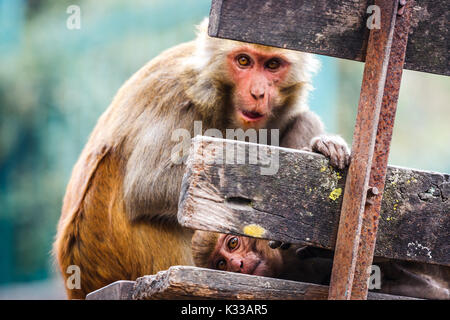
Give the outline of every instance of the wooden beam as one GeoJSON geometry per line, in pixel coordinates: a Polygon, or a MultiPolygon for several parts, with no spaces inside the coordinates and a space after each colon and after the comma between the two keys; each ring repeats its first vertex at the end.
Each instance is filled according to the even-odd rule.
{"type": "Polygon", "coordinates": [[[86,300],[129,300],[132,298],[132,294],[134,289],[135,281],[129,281],[121,280],[113,283],[88,294],[86,297],[86,300]]]}
{"type": "MultiPolygon", "coordinates": [[[[369,31],[366,26],[367,20],[374,12],[367,13],[367,8],[374,2],[370,0],[267,0],[263,2],[259,0],[213,0],[211,10],[209,32],[211,36],[280,47],[364,62],[369,31]]],[[[408,42],[405,65],[406,69],[446,75],[450,75],[447,41],[450,37],[446,15],[448,10],[446,1],[421,0],[415,2],[412,8],[411,31],[408,42]]]]}
{"type": "MultiPolygon", "coordinates": [[[[197,136],[193,141],[185,175],[183,179],[179,205],[178,219],[181,224],[189,228],[244,235],[295,243],[302,243],[329,249],[334,249],[346,176],[346,171],[334,170],[323,155],[291,149],[197,136]],[[278,170],[273,175],[261,174],[265,168],[268,174],[269,165],[278,170]]],[[[446,265],[450,265],[450,252],[447,247],[450,236],[450,175],[396,167],[388,167],[375,252],[374,256],[446,265]]]]}
{"type": "MultiPolygon", "coordinates": [[[[259,299],[264,300],[309,300],[326,299],[328,294],[328,287],[326,286],[298,282],[279,279],[241,274],[187,266],[174,266],[166,270],[153,275],[146,276],[139,278],[135,281],[122,281],[111,284],[92,293],[87,296],[87,300],[121,300],[128,299],[137,300],[174,299],[206,299],[249,300],[259,299]]],[[[369,292],[368,300],[417,300],[414,298],[369,292]]]]}

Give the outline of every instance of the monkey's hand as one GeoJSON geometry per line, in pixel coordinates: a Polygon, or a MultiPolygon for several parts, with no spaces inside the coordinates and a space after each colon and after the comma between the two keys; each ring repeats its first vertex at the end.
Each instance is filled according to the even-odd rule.
{"type": "Polygon", "coordinates": [[[273,249],[277,249],[279,248],[283,250],[287,250],[292,245],[289,243],[285,243],[280,241],[272,240],[268,242],[269,246],[269,247],[273,249]]]}
{"type": "MultiPolygon", "coordinates": [[[[317,256],[315,252],[315,248],[308,246],[299,246],[295,251],[296,256],[300,259],[305,259],[317,256]]],[[[275,249],[280,249],[285,250],[290,249],[291,245],[290,243],[286,243],[279,241],[272,240],[268,243],[270,248],[275,249]]]]}
{"type": "Polygon", "coordinates": [[[350,151],[344,139],[339,136],[324,135],[320,135],[312,139],[310,143],[310,149],[314,152],[320,153],[324,155],[330,159],[330,164],[335,167],[342,169],[349,165],[350,161],[350,151]]]}
{"type": "Polygon", "coordinates": [[[315,255],[313,251],[313,248],[308,246],[302,246],[296,250],[296,256],[300,259],[305,259],[313,257],[315,257],[315,255]]]}

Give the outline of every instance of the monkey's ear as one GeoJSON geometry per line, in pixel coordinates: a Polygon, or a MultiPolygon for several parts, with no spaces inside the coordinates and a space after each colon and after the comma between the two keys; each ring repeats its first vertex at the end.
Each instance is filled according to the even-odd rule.
{"type": "Polygon", "coordinates": [[[215,47],[208,44],[216,39],[209,38],[208,31],[209,19],[205,18],[200,24],[196,26],[197,31],[196,34],[195,45],[195,49],[193,53],[185,62],[187,67],[200,72],[206,68],[210,62],[213,55],[213,48],[215,47]]]}
{"type": "Polygon", "coordinates": [[[217,243],[220,234],[219,233],[196,230],[191,240],[191,251],[195,265],[199,267],[203,267],[206,268],[210,267],[210,257],[217,243]]]}
{"type": "Polygon", "coordinates": [[[280,242],[282,241],[271,240],[268,244],[270,248],[274,249],[278,249],[286,250],[290,248],[291,244],[290,243],[280,242]]]}
{"type": "Polygon", "coordinates": [[[205,70],[214,70],[215,73],[222,71],[226,56],[230,52],[243,44],[240,42],[226,39],[211,37],[208,34],[209,19],[205,18],[197,27],[197,36],[195,40],[195,49],[191,57],[189,57],[186,61],[187,66],[199,72],[205,70]],[[209,68],[211,64],[214,64],[213,68],[209,68]]]}

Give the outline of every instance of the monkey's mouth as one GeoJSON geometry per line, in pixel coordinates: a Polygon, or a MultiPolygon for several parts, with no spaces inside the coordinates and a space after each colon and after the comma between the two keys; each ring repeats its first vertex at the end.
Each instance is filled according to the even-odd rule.
{"type": "Polygon", "coordinates": [[[264,118],[265,116],[266,115],[255,111],[240,110],[241,114],[244,119],[245,120],[249,122],[255,122],[260,120],[264,118]]]}
{"type": "Polygon", "coordinates": [[[259,260],[253,267],[250,271],[249,269],[249,274],[254,275],[264,276],[265,275],[264,272],[261,272],[263,271],[258,269],[258,268],[261,264],[261,260],[259,260]]]}

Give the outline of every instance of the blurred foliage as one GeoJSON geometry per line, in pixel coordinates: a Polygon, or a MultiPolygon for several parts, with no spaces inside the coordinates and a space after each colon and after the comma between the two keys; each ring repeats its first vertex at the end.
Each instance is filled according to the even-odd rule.
{"type": "MultiPolygon", "coordinates": [[[[73,166],[100,114],[104,111],[123,82],[150,59],[165,49],[194,37],[194,26],[209,14],[210,0],[107,0],[101,1],[81,0],[0,0],[0,282],[23,281],[48,277],[54,269],[51,264],[50,252],[66,184],[73,166]],[[67,6],[76,4],[81,7],[81,30],[67,30],[67,6]]],[[[405,71],[391,155],[392,162],[396,164],[449,172],[450,110],[448,103],[450,96],[449,78],[405,71]]],[[[350,142],[356,115],[363,64],[322,57],[322,70],[316,78],[316,88],[311,97],[312,108],[322,116],[328,129],[340,133],[350,142]]]]}
{"type": "Polygon", "coordinates": [[[142,0],[124,1],[118,0],[96,1],[34,1],[0,0],[0,151],[0,283],[10,281],[24,281],[46,277],[52,270],[50,252],[66,184],[73,166],[90,132],[122,83],[150,59],[163,50],[176,44],[193,39],[195,26],[209,13],[210,0],[142,0]],[[81,7],[81,30],[70,30],[66,28],[66,8],[74,3],[81,7]]]}
{"type": "MultiPolygon", "coordinates": [[[[390,153],[389,164],[418,169],[450,173],[450,77],[412,71],[404,70],[401,86],[390,153]]],[[[350,144],[351,143],[356,115],[362,79],[364,64],[357,62],[339,59],[339,108],[337,112],[338,120],[338,130],[350,144]]]]}

